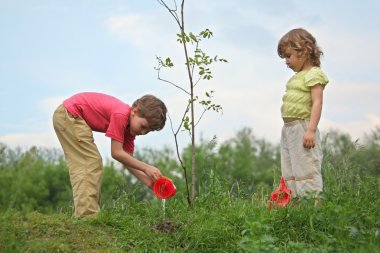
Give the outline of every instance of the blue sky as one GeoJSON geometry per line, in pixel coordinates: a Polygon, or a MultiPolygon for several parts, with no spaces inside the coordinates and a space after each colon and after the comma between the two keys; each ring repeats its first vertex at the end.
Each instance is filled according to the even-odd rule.
{"type": "MultiPolygon", "coordinates": [[[[111,94],[130,104],[137,98],[147,93],[154,94],[164,100],[176,126],[185,107],[183,94],[173,87],[157,80],[156,65],[156,56],[171,57],[176,66],[173,70],[162,72],[162,76],[187,88],[187,79],[184,71],[181,47],[175,40],[178,29],[169,13],[155,0],[133,1],[123,0],[69,0],[65,1],[47,0],[0,0],[0,142],[12,147],[28,147],[33,145],[45,147],[60,147],[50,121],[54,109],[66,98],[80,91],[95,91],[111,94]]],[[[211,56],[217,55],[227,59],[230,63],[211,66],[215,78],[210,81],[200,83],[197,92],[215,90],[214,102],[223,106],[223,114],[207,113],[198,126],[198,134],[207,139],[216,134],[220,142],[231,138],[244,127],[250,127],[257,138],[263,138],[278,144],[282,125],[279,109],[286,82],[293,73],[277,55],[276,49],[279,38],[290,29],[300,27],[307,29],[314,35],[325,53],[321,66],[331,80],[325,91],[323,114],[319,127],[324,134],[334,128],[359,139],[380,124],[380,66],[377,59],[380,54],[380,2],[373,0],[356,1],[272,0],[266,1],[244,0],[220,0],[216,1],[193,0],[185,2],[186,30],[196,33],[208,27],[215,34],[211,40],[201,42],[201,47],[211,56]]],[[[169,123],[162,131],[149,134],[136,140],[136,146],[161,148],[164,144],[174,147],[169,123]]],[[[102,152],[108,152],[110,140],[101,134],[96,134],[96,140],[102,152]]],[[[190,143],[185,134],[181,143],[190,143]]]]}

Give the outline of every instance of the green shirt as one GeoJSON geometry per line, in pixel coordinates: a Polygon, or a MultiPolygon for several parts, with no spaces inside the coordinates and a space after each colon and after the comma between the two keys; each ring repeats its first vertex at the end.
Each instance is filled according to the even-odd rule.
{"type": "Polygon", "coordinates": [[[286,87],[286,91],[283,97],[283,103],[281,108],[282,118],[291,118],[310,119],[312,102],[311,95],[311,88],[316,85],[320,85],[324,88],[329,81],[327,77],[323,72],[320,67],[312,67],[309,71],[302,71],[295,74],[287,83],[286,87]]]}

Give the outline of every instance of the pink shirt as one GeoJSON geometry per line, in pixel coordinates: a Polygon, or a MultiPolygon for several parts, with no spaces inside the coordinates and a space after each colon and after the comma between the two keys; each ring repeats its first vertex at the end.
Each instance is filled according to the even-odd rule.
{"type": "Polygon", "coordinates": [[[65,100],[63,103],[66,109],[75,117],[80,117],[85,120],[92,130],[95,131],[105,133],[106,136],[123,143],[123,149],[127,152],[133,154],[134,150],[134,141],[135,137],[130,134],[129,123],[129,118],[131,107],[118,99],[109,95],[92,92],[82,92],[84,93],[79,93],[65,100]]]}

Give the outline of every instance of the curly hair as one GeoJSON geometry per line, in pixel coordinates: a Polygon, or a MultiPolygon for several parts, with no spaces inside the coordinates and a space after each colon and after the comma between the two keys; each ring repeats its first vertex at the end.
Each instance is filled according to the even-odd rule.
{"type": "Polygon", "coordinates": [[[284,53],[286,49],[290,47],[295,50],[301,54],[303,54],[305,49],[311,64],[314,66],[320,67],[321,63],[320,58],[323,54],[322,50],[317,44],[316,39],[309,32],[302,28],[297,28],[290,31],[283,36],[280,40],[278,44],[277,50],[278,54],[281,58],[284,58],[284,53]]]}
{"type": "Polygon", "coordinates": [[[132,107],[133,108],[137,108],[138,113],[139,117],[145,118],[148,121],[149,127],[152,131],[156,131],[160,130],[165,126],[167,109],[165,105],[161,100],[156,97],[152,95],[145,95],[133,102],[132,107]]]}

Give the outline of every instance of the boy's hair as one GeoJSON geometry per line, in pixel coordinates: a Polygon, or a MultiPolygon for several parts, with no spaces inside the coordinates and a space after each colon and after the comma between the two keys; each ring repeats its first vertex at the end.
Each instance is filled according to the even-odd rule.
{"type": "Polygon", "coordinates": [[[302,28],[297,28],[290,31],[283,36],[279,41],[277,50],[278,54],[281,58],[284,58],[284,53],[287,48],[291,48],[302,54],[304,53],[304,49],[306,49],[306,54],[308,54],[308,58],[313,66],[320,67],[320,58],[323,53],[321,49],[317,44],[316,39],[309,32],[302,28]]]}
{"type": "Polygon", "coordinates": [[[150,130],[152,131],[156,131],[161,130],[164,126],[166,121],[166,117],[167,109],[165,105],[161,100],[156,97],[152,95],[145,95],[133,102],[132,107],[133,108],[137,108],[138,113],[139,117],[145,118],[148,122],[150,130]]]}

